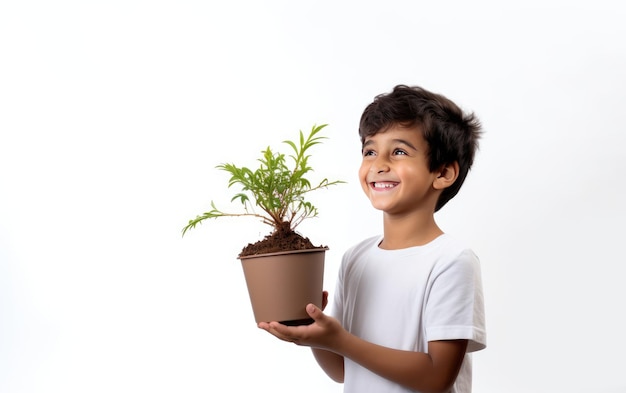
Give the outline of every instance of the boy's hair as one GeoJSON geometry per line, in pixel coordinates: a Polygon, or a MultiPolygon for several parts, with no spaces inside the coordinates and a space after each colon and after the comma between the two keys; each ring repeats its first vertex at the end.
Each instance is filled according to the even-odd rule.
{"type": "Polygon", "coordinates": [[[392,92],[376,96],[373,102],[367,106],[362,115],[359,127],[359,134],[363,145],[366,138],[385,131],[394,125],[398,125],[409,128],[416,127],[422,132],[423,136],[429,147],[428,156],[429,170],[433,172],[440,169],[444,165],[458,162],[460,170],[457,180],[449,187],[444,189],[437,202],[435,209],[436,212],[458,193],[473,163],[474,158],[481,132],[481,124],[473,113],[465,113],[453,102],[440,94],[436,94],[417,86],[397,85],[392,92]]]}

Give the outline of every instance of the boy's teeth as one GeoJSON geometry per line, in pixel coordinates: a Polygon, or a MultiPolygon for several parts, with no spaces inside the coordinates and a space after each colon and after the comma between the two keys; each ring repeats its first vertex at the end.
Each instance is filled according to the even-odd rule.
{"type": "Polygon", "coordinates": [[[390,183],[374,183],[374,186],[377,188],[390,188],[394,186],[394,184],[390,183]]]}

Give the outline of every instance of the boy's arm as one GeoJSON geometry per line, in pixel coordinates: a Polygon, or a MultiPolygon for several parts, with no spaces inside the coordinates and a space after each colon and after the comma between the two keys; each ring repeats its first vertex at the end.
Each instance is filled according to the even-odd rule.
{"type": "Polygon", "coordinates": [[[337,354],[323,349],[316,348],[312,348],[313,354],[316,360],[319,365],[330,378],[334,381],[339,383],[343,383],[344,379],[344,360],[343,356],[337,354]]]}
{"type": "Polygon", "coordinates": [[[308,313],[316,321],[312,325],[292,327],[274,322],[260,326],[282,340],[334,353],[337,357],[332,359],[339,359],[348,358],[377,374],[408,388],[425,392],[446,392],[454,382],[458,374],[465,354],[468,340],[437,341],[429,342],[428,353],[398,350],[377,345],[361,339],[345,330],[337,320],[326,315],[318,308],[311,304],[307,308],[308,313]]]}
{"type": "Polygon", "coordinates": [[[345,332],[339,343],[337,350],[345,356],[382,377],[414,390],[436,393],[441,392],[447,392],[456,379],[466,352],[467,340],[432,341],[428,345],[428,353],[397,350],[377,345],[363,340],[349,333],[345,332]]]}

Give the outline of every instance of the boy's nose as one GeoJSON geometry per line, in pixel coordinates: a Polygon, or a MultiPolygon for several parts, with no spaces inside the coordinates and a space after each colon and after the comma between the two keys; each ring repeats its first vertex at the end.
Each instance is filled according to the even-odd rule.
{"type": "Polygon", "coordinates": [[[390,170],[390,164],[388,158],[383,155],[378,155],[370,164],[369,172],[378,174],[382,173],[387,172],[390,170]]]}
{"type": "Polygon", "coordinates": [[[373,165],[371,169],[372,172],[375,172],[379,174],[382,173],[389,171],[389,166],[385,163],[378,163],[377,165],[373,165]]]}

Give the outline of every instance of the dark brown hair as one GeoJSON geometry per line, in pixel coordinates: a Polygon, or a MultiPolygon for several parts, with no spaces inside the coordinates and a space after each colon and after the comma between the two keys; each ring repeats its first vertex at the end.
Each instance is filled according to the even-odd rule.
{"type": "Polygon", "coordinates": [[[421,131],[429,149],[428,154],[429,168],[431,172],[441,169],[444,165],[458,162],[460,170],[457,180],[449,187],[444,189],[435,207],[436,212],[458,193],[473,163],[481,132],[481,124],[473,113],[464,113],[454,102],[443,96],[429,91],[417,86],[397,85],[391,92],[376,96],[373,102],[367,106],[362,115],[359,127],[359,134],[363,145],[366,138],[385,131],[395,125],[411,128],[415,127],[421,131]]]}

